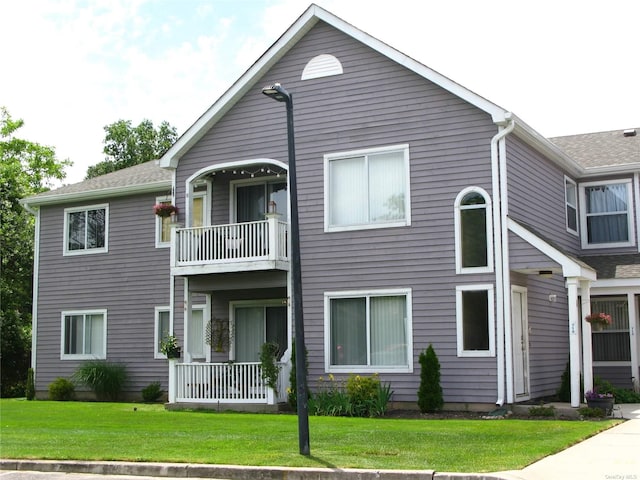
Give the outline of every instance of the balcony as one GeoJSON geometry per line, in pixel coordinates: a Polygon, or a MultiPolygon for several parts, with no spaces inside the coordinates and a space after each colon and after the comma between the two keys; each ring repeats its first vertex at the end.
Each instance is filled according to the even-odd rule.
{"type": "Polygon", "coordinates": [[[216,363],[182,363],[172,360],[169,364],[169,403],[232,404],[250,404],[273,405],[287,401],[287,391],[290,368],[288,364],[278,363],[279,369],[278,382],[276,391],[267,386],[262,377],[262,368],[260,362],[216,363]]]}
{"type": "Polygon", "coordinates": [[[176,275],[193,275],[219,273],[276,270],[289,270],[288,245],[288,224],[272,217],[262,221],[175,229],[172,231],[171,250],[171,274],[176,275]]]}

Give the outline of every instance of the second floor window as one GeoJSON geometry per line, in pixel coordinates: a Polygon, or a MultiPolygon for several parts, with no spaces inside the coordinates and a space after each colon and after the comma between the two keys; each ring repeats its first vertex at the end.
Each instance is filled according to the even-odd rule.
{"type": "Polygon", "coordinates": [[[92,206],[64,209],[65,219],[64,224],[65,234],[64,255],[70,255],[88,253],[98,253],[107,251],[108,219],[108,205],[96,205],[92,206]]]}
{"type": "Polygon", "coordinates": [[[490,197],[483,189],[476,187],[469,187],[461,192],[457,197],[455,203],[456,253],[456,273],[479,273],[492,271],[492,230],[490,197]]]}
{"type": "Polygon", "coordinates": [[[578,231],[577,208],[577,188],[575,182],[566,177],[565,178],[565,193],[566,215],[566,226],[568,231],[576,235],[578,231]]]}
{"type": "Polygon", "coordinates": [[[409,149],[407,144],[397,146],[325,155],[325,231],[333,231],[410,225],[409,183],[409,149]]]}
{"type": "Polygon", "coordinates": [[[590,183],[581,185],[582,200],[584,205],[583,212],[583,223],[582,242],[584,248],[626,246],[633,245],[633,224],[631,190],[631,182],[627,180],[605,183],[590,183]]]}

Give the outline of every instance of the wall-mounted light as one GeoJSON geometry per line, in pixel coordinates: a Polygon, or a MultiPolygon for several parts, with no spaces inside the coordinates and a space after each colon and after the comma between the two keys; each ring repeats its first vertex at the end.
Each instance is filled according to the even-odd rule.
{"type": "Polygon", "coordinates": [[[540,270],[538,273],[538,275],[542,278],[550,278],[553,276],[553,272],[550,270],[540,270]]]}

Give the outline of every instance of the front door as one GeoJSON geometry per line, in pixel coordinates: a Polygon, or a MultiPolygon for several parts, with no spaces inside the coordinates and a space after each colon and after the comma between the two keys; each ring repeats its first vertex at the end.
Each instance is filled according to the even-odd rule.
{"type": "Polygon", "coordinates": [[[529,345],[528,330],[527,307],[527,289],[522,287],[512,286],[512,335],[513,357],[514,385],[515,400],[519,401],[528,399],[530,394],[529,375],[529,345]]]}

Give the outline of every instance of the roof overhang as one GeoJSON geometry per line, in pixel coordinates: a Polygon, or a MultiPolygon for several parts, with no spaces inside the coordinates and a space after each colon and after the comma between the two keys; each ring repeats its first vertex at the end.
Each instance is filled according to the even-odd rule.
{"type": "Polygon", "coordinates": [[[151,193],[160,191],[164,189],[171,188],[172,183],[169,179],[168,181],[158,181],[149,183],[108,188],[71,193],[65,193],[37,196],[21,199],[20,203],[30,208],[37,208],[41,206],[53,205],[78,201],[85,201],[139,194],[151,193]]]}
{"type": "Polygon", "coordinates": [[[562,273],[564,277],[571,277],[594,281],[597,279],[596,272],[593,268],[582,262],[569,256],[518,223],[509,218],[508,221],[508,229],[522,239],[560,265],[562,269],[562,273]]]}

